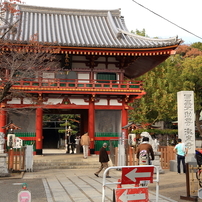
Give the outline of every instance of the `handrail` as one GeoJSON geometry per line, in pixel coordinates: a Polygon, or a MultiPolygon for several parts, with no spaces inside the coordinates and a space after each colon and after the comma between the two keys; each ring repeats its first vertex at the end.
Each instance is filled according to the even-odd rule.
{"type": "MultiPolygon", "coordinates": [[[[67,89],[72,89],[70,90],[77,89],[92,89],[96,90],[100,89],[113,90],[127,90],[142,91],[143,89],[142,85],[142,81],[138,81],[130,80],[126,81],[114,80],[100,80],[80,79],[57,79],[41,78],[37,79],[27,78],[22,79],[24,80],[19,81],[15,81],[15,82],[12,86],[12,88],[25,88],[42,89],[44,90],[48,88],[49,90],[59,88],[60,90],[67,89]]],[[[0,84],[3,88],[3,83],[4,79],[0,84]]]]}

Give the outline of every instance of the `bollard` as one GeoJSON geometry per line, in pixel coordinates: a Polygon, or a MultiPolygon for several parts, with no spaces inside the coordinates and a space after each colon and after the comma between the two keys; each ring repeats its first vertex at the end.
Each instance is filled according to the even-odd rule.
{"type": "Polygon", "coordinates": [[[19,191],[18,196],[18,202],[31,202],[31,193],[28,189],[27,191],[27,184],[26,183],[22,183],[22,189],[24,190],[19,191]]]}

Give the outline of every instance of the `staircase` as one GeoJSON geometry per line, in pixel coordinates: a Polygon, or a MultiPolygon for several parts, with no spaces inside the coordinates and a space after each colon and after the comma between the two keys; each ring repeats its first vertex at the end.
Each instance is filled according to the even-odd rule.
{"type": "Polygon", "coordinates": [[[83,158],[83,154],[67,154],[63,151],[60,152],[62,153],[56,152],[58,153],[45,152],[43,150],[43,155],[35,155],[33,161],[33,170],[35,171],[39,170],[56,169],[76,169],[89,168],[93,168],[98,169],[100,165],[99,160],[99,156],[97,155],[92,155],[90,156],[86,159],[83,158]]]}

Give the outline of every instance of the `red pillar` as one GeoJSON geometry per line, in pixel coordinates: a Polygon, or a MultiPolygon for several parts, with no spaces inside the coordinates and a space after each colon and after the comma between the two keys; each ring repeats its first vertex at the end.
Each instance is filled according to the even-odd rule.
{"type": "Polygon", "coordinates": [[[91,153],[94,148],[94,134],[95,130],[94,132],[95,119],[94,104],[94,103],[91,99],[89,103],[88,118],[88,132],[90,139],[90,147],[91,153]]]}
{"type": "Polygon", "coordinates": [[[36,111],[36,154],[41,155],[42,153],[42,146],[43,140],[42,142],[43,138],[42,140],[43,136],[42,138],[43,121],[43,109],[41,108],[37,108],[36,111]]]}
{"type": "Polygon", "coordinates": [[[6,125],[7,121],[6,122],[7,118],[7,114],[6,111],[2,108],[0,108],[0,132],[4,132],[2,133],[6,134],[6,129],[1,128],[6,125]]]}

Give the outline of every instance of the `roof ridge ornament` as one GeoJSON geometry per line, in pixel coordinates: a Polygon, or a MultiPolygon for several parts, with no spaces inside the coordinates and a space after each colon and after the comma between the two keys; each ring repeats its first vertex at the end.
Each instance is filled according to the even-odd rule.
{"type": "Polygon", "coordinates": [[[173,37],[165,39],[153,38],[146,37],[134,34],[130,32],[128,32],[119,28],[118,27],[119,33],[125,34],[132,37],[144,40],[152,41],[167,42],[173,41],[177,42],[178,40],[180,43],[181,39],[178,39],[178,36],[173,37]]]}
{"type": "Polygon", "coordinates": [[[108,21],[113,33],[114,33],[117,38],[123,38],[122,32],[121,32],[119,28],[117,28],[115,24],[110,11],[108,11],[107,16],[108,21]]]}

